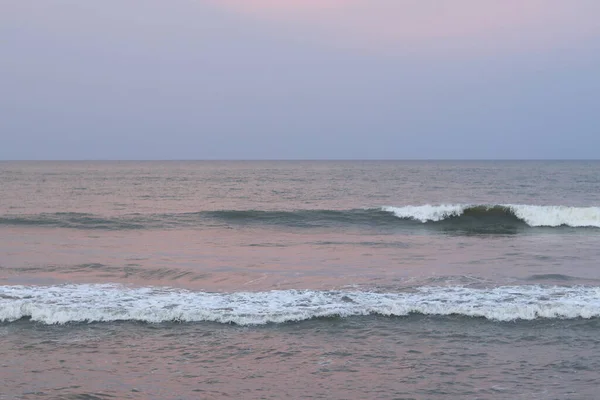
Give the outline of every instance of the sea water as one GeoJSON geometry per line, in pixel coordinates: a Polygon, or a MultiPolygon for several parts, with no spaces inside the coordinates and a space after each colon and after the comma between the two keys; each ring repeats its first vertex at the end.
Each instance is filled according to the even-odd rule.
{"type": "Polygon", "coordinates": [[[458,399],[596,399],[600,373],[600,162],[534,161],[418,161],[174,162],[0,162],[0,399],[100,398],[139,399],[189,398],[458,399]]]}

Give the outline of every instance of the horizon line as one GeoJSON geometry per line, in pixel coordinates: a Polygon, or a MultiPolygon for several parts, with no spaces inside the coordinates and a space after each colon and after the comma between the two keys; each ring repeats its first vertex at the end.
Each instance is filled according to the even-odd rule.
{"type": "Polygon", "coordinates": [[[600,158],[287,158],[283,159],[273,158],[204,158],[193,159],[183,158],[166,158],[146,159],[140,158],[122,159],[112,158],[82,159],[69,158],[65,159],[0,159],[0,162],[330,162],[334,161],[341,162],[382,161],[380,162],[401,161],[516,161],[600,161],[600,158]]]}

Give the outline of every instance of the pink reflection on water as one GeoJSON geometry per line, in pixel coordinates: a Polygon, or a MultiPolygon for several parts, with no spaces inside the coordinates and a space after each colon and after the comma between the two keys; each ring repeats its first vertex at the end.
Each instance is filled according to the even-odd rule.
{"type": "Polygon", "coordinates": [[[413,250],[408,250],[406,246],[375,249],[361,243],[361,236],[351,237],[328,232],[291,233],[260,231],[249,229],[224,229],[161,231],[96,231],[92,234],[87,231],[51,228],[27,228],[13,227],[0,230],[5,238],[0,248],[0,278],[14,282],[115,282],[136,285],[165,285],[217,291],[299,288],[337,288],[348,285],[369,283],[374,280],[405,274],[416,267],[413,261],[418,259],[413,250]]]}
{"type": "MultiPolygon", "coordinates": [[[[561,257],[563,247],[571,245],[559,237],[496,237],[486,240],[475,237],[437,235],[370,235],[348,232],[343,234],[322,230],[288,232],[269,230],[211,228],[200,230],[177,230],[85,231],[72,229],[19,227],[2,227],[0,231],[0,282],[7,284],[50,284],[71,282],[82,283],[118,283],[137,286],[169,286],[208,291],[251,291],[281,289],[330,289],[401,286],[423,283],[427,279],[476,276],[480,279],[489,279],[497,283],[538,273],[553,273],[552,267],[542,260],[538,263],[532,262],[531,250],[537,240],[544,240],[544,248],[549,248],[549,241],[556,241],[554,257],[561,257]]],[[[595,272],[579,267],[575,260],[568,260],[576,275],[584,277],[595,272]]],[[[557,263],[555,267],[559,271],[563,264],[557,263]]],[[[579,247],[589,243],[580,241],[579,247]]]]}

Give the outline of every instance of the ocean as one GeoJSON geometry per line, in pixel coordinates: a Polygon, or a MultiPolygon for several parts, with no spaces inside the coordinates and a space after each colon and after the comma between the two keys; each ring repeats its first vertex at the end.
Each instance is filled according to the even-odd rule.
{"type": "Polygon", "coordinates": [[[260,161],[82,162],[0,162],[0,399],[270,399],[293,398],[336,399],[597,399],[600,377],[600,161],[260,161]]]}

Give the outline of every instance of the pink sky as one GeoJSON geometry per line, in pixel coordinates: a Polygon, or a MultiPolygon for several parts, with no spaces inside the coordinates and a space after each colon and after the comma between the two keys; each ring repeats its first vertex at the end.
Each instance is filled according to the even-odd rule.
{"type": "Polygon", "coordinates": [[[355,47],[382,49],[399,46],[434,46],[454,41],[459,47],[476,48],[495,46],[501,48],[526,49],[566,45],[600,33],[597,17],[600,12],[600,3],[595,0],[494,0],[344,0],[209,0],[218,6],[280,25],[287,30],[291,29],[326,42],[355,47]]]}
{"type": "Polygon", "coordinates": [[[600,86],[600,0],[117,0],[95,1],[67,0],[8,0],[0,13],[1,30],[0,87],[11,96],[0,96],[0,131],[6,138],[0,147],[0,159],[374,159],[598,158],[600,86]]]}

